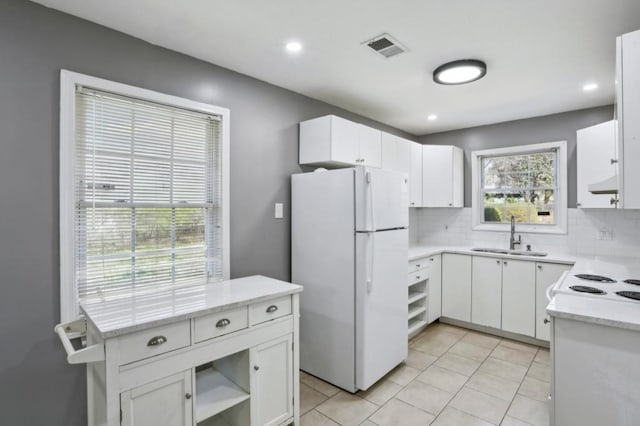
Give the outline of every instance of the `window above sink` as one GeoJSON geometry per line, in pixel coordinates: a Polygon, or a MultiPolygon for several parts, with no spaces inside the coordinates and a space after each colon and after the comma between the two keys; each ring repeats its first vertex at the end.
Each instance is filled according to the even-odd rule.
{"type": "Polygon", "coordinates": [[[567,156],[566,141],[551,142],[477,151],[472,151],[472,222],[474,230],[499,231],[508,231],[512,215],[517,223],[517,233],[546,233],[563,234],[567,232],[567,156]]]}

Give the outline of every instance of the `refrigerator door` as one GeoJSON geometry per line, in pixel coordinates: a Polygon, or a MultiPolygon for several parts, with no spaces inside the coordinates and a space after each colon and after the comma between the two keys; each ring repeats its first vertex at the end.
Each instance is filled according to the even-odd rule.
{"type": "MultiPolygon", "coordinates": [[[[350,168],[323,172],[297,174],[292,176],[292,226],[291,230],[292,282],[304,286],[304,290],[300,295],[300,367],[304,371],[351,392],[355,392],[355,254],[354,170],[350,168]]],[[[406,269],[407,255],[403,261],[406,269]]]]}
{"type": "Polygon", "coordinates": [[[356,231],[365,232],[408,227],[408,204],[409,200],[408,175],[399,172],[363,167],[355,167],[356,176],[355,180],[356,188],[356,231]]]}
{"type": "Polygon", "coordinates": [[[356,388],[365,390],[406,359],[408,354],[407,291],[406,281],[407,271],[406,267],[408,255],[408,229],[394,230],[356,234],[356,388]]]}

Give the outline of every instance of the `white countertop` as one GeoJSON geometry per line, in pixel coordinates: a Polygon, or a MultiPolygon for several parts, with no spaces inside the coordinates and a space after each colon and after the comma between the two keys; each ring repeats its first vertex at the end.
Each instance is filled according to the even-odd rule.
{"type": "MultiPolygon", "coordinates": [[[[583,258],[578,256],[560,252],[551,252],[546,256],[541,257],[539,256],[514,255],[494,253],[471,251],[475,247],[455,246],[419,245],[414,245],[409,247],[409,261],[446,252],[450,253],[481,256],[487,257],[508,258],[516,260],[518,259],[532,261],[553,263],[574,264],[577,260],[583,258]]],[[[505,249],[502,247],[493,247],[497,249],[505,249]]],[[[488,246],[477,246],[487,248],[488,246]]]]}
{"type": "Polygon", "coordinates": [[[197,285],[142,295],[132,295],[116,300],[85,303],[81,303],[81,310],[95,326],[103,338],[111,337],[224,310],[303,291],[301,286],[262,276],[253,276],[204,285],[197,285]]]}
{"type": "MultiPolygon", "coordinates": [[[[558,252],[550,252],[547,256],[541,257],[518,255],[496,254],[484,252],[473,252],[470,247],[456,246],[414,245],[409,248],[409,261],[442,253],[451,253],[491,257],[508,258],[541,262],[569,264],[573,266],[569,274],[596,274],[612,277],[616,279],[636,278],[640,279],[640,262],[639,258],[606,256],[591,256],[577,255],[558,252]]],[[[547,307],[547,311],[551,316],[584,321],[602,325],[629,329],[640,330],[640,302],[622,299],[618,300],[605,300],[582,295],[556,294],[547,307]]]]}

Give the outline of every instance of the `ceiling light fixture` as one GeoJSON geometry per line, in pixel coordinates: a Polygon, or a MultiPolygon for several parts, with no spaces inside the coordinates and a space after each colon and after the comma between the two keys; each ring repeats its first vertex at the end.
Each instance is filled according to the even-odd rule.
{"type": "Polygon", "coordinates": [[[302,44],[296,41],[291,41],[286,44],[286,50],[291,53],[297,53],[301,51],[302,49],[302,44]]]}
{"type": "Polygon", "coordinates": [[[458,60],[443,64],[434,70],[433,75],[433,80],[437,83],[445,85],[455,85],[469,83],[480,79],[486,75],[487,68],[485,63],[483,61],[472,59],[466,59],[462,60],[458,60]]]}
{"type": "Polygon", "coordinates": [[[598,88],[598,84],[594,83],[590,83],[583,86],[583,88],[584,91],[593,91],[597,89],[598,88]]]}
{"type": "Polygon", "coordinates": [[[427,116],[427,118],[429,121],[433,121],[437,119],[438,118],[436,114],[431,114],[427,116]]]}

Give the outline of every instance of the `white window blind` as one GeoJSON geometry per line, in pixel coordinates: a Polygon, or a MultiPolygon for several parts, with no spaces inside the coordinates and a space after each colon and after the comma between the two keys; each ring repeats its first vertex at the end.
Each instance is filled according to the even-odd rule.
{"type": "Polygon", "coordinates": [[[221,153],[222,123],[220,117],[77,86],[75,94],[74,201],[74,262],[76,295],[81,300],[116,298],[122,295],[160,290],[223,279],[222,210],[222,164],[221,153]]]}

